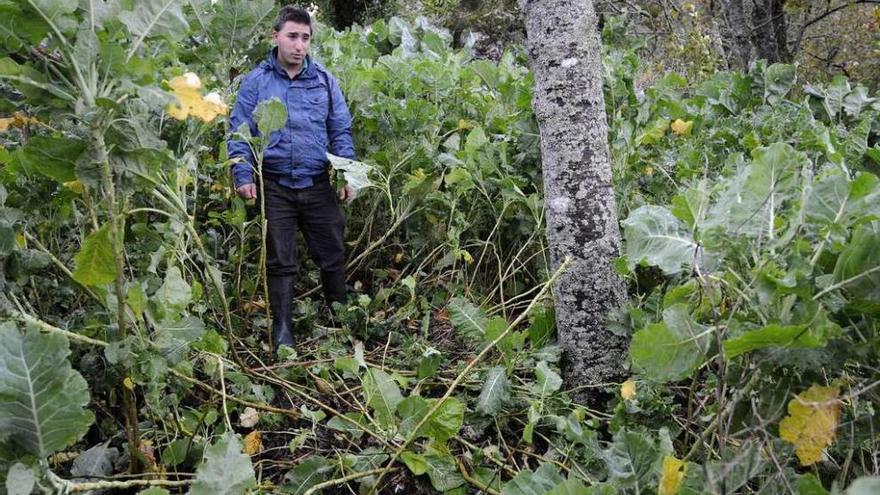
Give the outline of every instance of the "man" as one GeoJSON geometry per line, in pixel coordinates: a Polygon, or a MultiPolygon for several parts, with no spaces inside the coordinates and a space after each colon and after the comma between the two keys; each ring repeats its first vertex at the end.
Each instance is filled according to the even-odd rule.
{"type": "MultiPolygon", "coordinates": [[[[244,77],[230,121],[233,132],[246,123],[252,135],[259,135],[253,112],[259,102],[276,96],[286,105],[288,114],[286,126],[268,136],[268,147],[263,154],[262,169],[266,215],[268,220],[266,264],[272,322],[273,343],[276,349],[282,345],[293,346],[291,305],[297,264],[296,229],[301,229],[309,252],[320,269],[325,298],[328,303],[344,301],[346,297],[344,275],[345,254],[343,240],[345,223],[328,176],[327,152],[354,159],[350,114],[341,91],[334,77],[308,56],[312,32],[310,15],[303,9],[287,6],[280,10],[273,28],[274,47],[266,60],[244,77]]],[[[260,191],[254,177],[256,161],[247,142],[231,138],[228,142],[229,157],[241,159],[232,167],[236,191],[243,199],[256,199],[260,191]]],[[[339,200],[352,200],[353,190],[347,186],[339,193],[339,200]]]]}

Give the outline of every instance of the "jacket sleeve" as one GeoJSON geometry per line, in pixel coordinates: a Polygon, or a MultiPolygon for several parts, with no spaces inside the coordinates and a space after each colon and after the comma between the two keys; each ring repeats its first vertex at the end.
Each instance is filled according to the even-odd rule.
{"type": "Polygon", "coordinates": [[[343,94],[335,78],[331,76],[328,77],[329,89],[332,103],[330,107],[326,124],[330,153],[342,157],[351,159],[355,158],[351,128],[351,116],[343,94]]]}
{"type": "Polygon", "coordinates": [[[251,136],[257,136],[257,128],[252,114],[257,103],[258,93],[254,78],[246,77],[242,83],[230,119],[230,134],[227,144],[227,153],[230,159],[235,158],[241,159],[231,166],[235,188],[254,182],[254,175],[253,171],[256,163],[251,147],[248,142],[235,136],[241,126],[247,124],[251,136]]]}

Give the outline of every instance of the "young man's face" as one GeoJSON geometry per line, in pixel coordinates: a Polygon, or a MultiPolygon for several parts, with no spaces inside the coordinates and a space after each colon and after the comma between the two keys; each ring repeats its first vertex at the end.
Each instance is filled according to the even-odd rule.
{"type": "Polygon", "coordinates": [[[308,53],[310,45],[311,34],[311,29],[309,25],[288,21],[283,25],[281,30],[273,33],[273,39],[278,48],[278,59],[284,67],[297,69],[302,66],[303,61],[308,53]]]}

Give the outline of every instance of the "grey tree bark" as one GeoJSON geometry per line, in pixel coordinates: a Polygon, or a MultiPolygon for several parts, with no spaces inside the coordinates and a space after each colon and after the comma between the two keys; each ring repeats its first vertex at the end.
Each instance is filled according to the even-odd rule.
{"type": "Polygon", "coordinates": [[[728,53],[728,65],[732,68],[742,71],[747,71],[751,59],[752,45],[749,36],[750,27],[747,21],[746,11],[742,0],[727,0],[721,2],[723,15],[727,25],[727,30],[731,35],[731,42],[732,46],[728,53]]]}
{"type": "MultiPolygon", "coordinates": [[[[612,267],[613,259],[619,255],[620,235],[611,181],[611,171],[603,90],[601,55],[594,8],[591,0],[519,0],[520,7],[525,15],[528,53],[535,80],[533,106],[540,128],[548,240],[551,262],[555,270],[567,256],[572,256],[572,265],[554,286],[558,334],[564,357],[563,374],[569,387],[617,381],[622,375],[628,340],[606,330],[605,318],[609,310],[620,305],[625,297],[625,286],[612,267]]],[[[575,400],[590,401],[589,390],[575,394],[575,400]]]]}

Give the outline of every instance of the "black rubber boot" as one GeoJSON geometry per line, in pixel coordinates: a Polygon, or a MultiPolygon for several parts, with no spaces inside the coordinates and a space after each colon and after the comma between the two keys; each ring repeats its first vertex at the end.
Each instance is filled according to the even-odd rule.
{"type": "Polygon", "coordinates": [[[335,302],[346,304],[346,297],[345,274],[344,270],[332,271],[327,271],[321,270],[321,278],[324,292],[325,300],[328,306],[332,308],[332,304],[335,302]]]}
{"type": "Polygon", "coordinates": [[[276,350],[282,345],[293,347],[294,343],[292,329],[292,316],[291,312],[293,293],[294,277],[290,276],[270,276],[267,278],[269,293],[269,299],[272,318],[272,333],[273,343],[276,350]]]}

